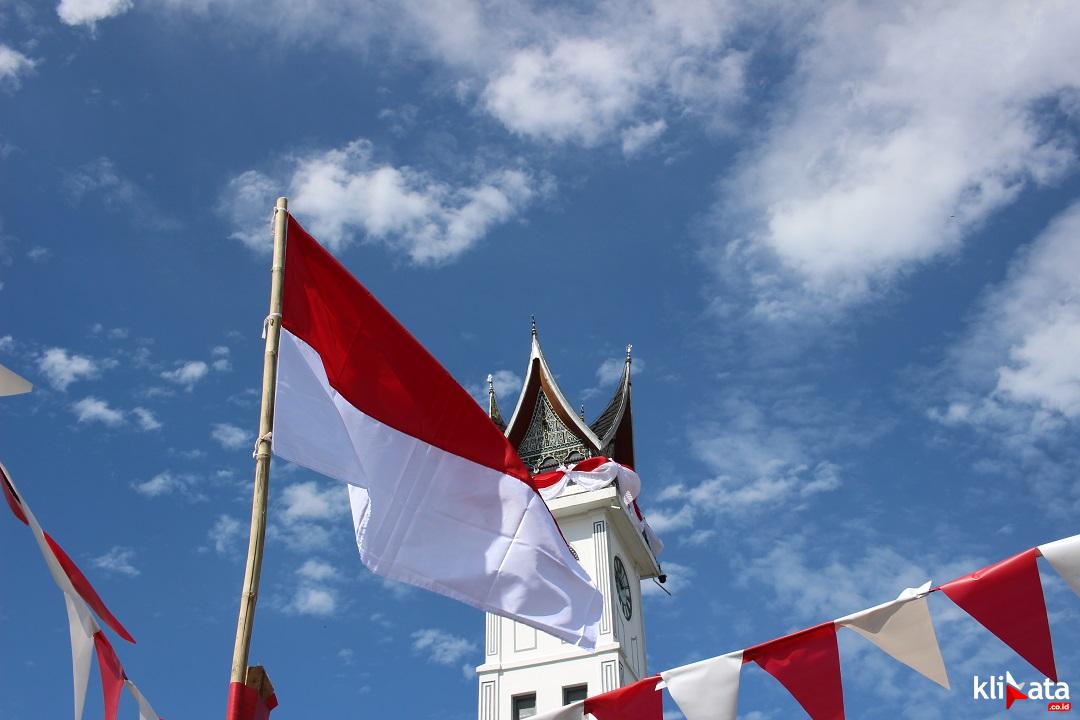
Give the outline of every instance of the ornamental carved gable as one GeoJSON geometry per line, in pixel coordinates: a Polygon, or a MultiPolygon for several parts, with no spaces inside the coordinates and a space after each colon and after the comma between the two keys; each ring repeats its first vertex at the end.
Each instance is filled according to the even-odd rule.
{"type": "Polygon", "coordinates": [[[570,455],[575,454],[574,460],[589,457],[591,453],[580,440],[563,422],[554,412],[544,394],[540,393],[528,428],[518,448],[518,452],[526,466],[535,472],[548,457],[558,463],[564,463],[570,455]]]}

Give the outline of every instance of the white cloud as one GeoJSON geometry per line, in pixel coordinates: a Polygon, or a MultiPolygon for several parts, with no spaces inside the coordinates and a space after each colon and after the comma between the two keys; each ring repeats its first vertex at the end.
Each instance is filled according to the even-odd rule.
{"type": "Polygon", "coordinates": [[[204,361],[187,361],[178,365],[174,370],[161,372],[161,377],[182,387],[190,393],[196,384],[208,374],[209,370],[209,366],[204,361]]]}
{"type": "Polygon", "coordinates": [[[285,486],[281,499],[283,509],[275,515],[268,531],[271,537],[282,542],[293,551],[305,553],[328,549],[331,545],[330,524],[336,520],[342,520],[349,515],[347,493],[340,484],[321,484],[314,481],[306,481],[285,486]]]}
{"type": "Polygon", "coordinates": [[[622,149],[624,156],[630,158],[640,153],[643,149],[657,140],[667,129],[667,123],[661,119],[650,123],[642,123],[628,128],[622,132],[622,149]]]}
{"type": "Polygon", "coordinates": [[[123,211],[129,215],[133,223],[140,228],[158,231],[171,230],[179,226],[177,222],[165,216],[142,188],[124,175],[109,157],[101,157],[70,172],[65,176],[64,187],[72,203],[77,205],[93,195],[98,205],[114,212],[123,211]]]}
{"type": "Polygon", "coordinates": [[[64,391],[73,383],[79,380],[96,378],[100,373],[101,368],[98,362],[88,357],[75,354],[69,354],[66,349],[54,347],[45,351],[38,360],[38,367],[53,388],[64,391]]]}
{"type": "Polygon", "coordinates": [[[135,550],[126,547],[116,546],[104,554],[92,560],[93,566],[107,572],[125,575],[132,577],[138,576],[141,572],[132,564],[135,557],[135,550]]]}
{"type": "Polygon", "coordinates": [[[147,497],[156,497],[185,492],[189,484],[189,477],[175,474],[169,471],[164,471],[141,483],[133,483],[132,488],[138,493],[147,497]]]}
{"type": "Polygon", "coordinates": [[[228,371],[232,369],[231,361],[230,357],[231,353],[230,349],[226,346],[217,346],[212,349],[213,359],[210,366],[216,371],[221,372],[228,371]]]}
{"type": "Polygon", "coordinates": [[[17,89],[21,83],[21,78],[34,69],[36,62],[20,52],[0,42],[0,86],[6,86],[17,89]]]}
{"type": "Polygon", "coordinates": [[[231,554],[239,550],[241,540],[247,535],[247,527],[237,519],[223,514],[218,517],[214,524],[208,532],[208,539],[212,544],[215,551],[221,555],[231,554]]]}
{"type": "Polygon", "coordinates": [[[477,652],[477,647],[474,642],[463,637],[456,636],[439,629],[422,629],[412,633],[413,650],[424,656],[430,661],[437,664],[449,666],[455,666],[467,657],[477,652]]]}
{"type": "Polygon", "coordinates": [[[484,104],[487,110],[510,129],[525,135],[548,138],[559,142],[572,140],[587,146],[596,144],[622,122],[638,103],[641,82],[626,49],[604,39],[580,38],[563,38],[550,49],[531,47],[517,51],[509,61],[507,67],[489,81],[484,93],[484,104]]]}
{"type": "Polygon", "coordinates": [[[521,377],[512,371],[503,369],[492,373],[492,385],[496,393],[497,397],[511,399],[515,401],[518,394],[520,392],[523,381],[521,377]]]}
{"type": "Polygon", "coordinates": [[[336,595],[332,589],[319,586],[301,586],[297,591],[288,609],[295,613],[303,615],[324,616],[334,615],[338,607],[336,595]]]}
{"type": "MultiPolygon", "coordinates": [[[[1073,434],[1080,418],[1080,370],[1071,363],[1080,348],[1080,279],[1080,202],[1062,212],[1011,264],[1006,279],[983,296],[965,334],[951,349],[932,386],[927,416],[958,433],[966,429],[975,430],[975,440],[983,443],[976,461],[983,470],[1023,477],[1048,512],[1068,515],[1080,507],[1080,487],[1074,481],[1080,458],[1073,446],[1073,434]]],[[[965,438],[964,447],[971,446],[971,439],[965,438]]]]}
{"type": "Polygon", "coordinates": [[[1057,123],[1047,109],[1080,86],[1080,16],[1068,2],[1043,4],[1036,13],[1020,3],[993,7],[977,0],[948,3],[834,3],[804,27],[795,72],[759,145],[747,153],[726,190],[717,225],[725,246],[715,257],[731,279],[754,294],[756,312],[771,318],[818,314],[867,300],[905,274],[956,249],[998,209],[1012,202],[1025,187],[1055,182],[1076,166],[1075,143],[1064,123],[1057,123]]]}
{"type": "Polygon", "coordinates": [[[664,590],[651,580],[643,581],[641,587],[642,595],[646,597],[660,597],[667,598],[668,594],[664,592],[665,588],[673,597],[689,588],[696,573],[693,568],[674,562],[664,561],[662,567],[664,574],[668,577],[663,585],[664,590]]]}
{"type": "Polygon", "coordinates": [[[79,423],[88,423],[99,422],[105,425],[114,427],[123,423],[124,419],[123,412],[112,407],[105,401],[95,397],[88,396],[72,404],[71,409],[75,414],[79,423]]]}
{"type": "Polygon", "coordinates": [[[153,412],[148,409],[141,407],[135,407],[132,411],[136,421],[141,429],[145,431],[151,431],[160,429],[162,425],[153,412]]]}
{"type": "Polygon", "coordinates": [[[253,442],[250,434],[244,430],[234,425],[226,423],[217,423],[212,426],[211,438],[218,442],[224,449],[236,449],[249,445],[253,442]]]}
{"type": "Polygon", "coordinates": [[[284,490],[282,500],[285,506],[282,515],[287,520],[329,520],[343,515],[348,507],[348,499],[343,487],[339,484],[327,485],[321,489],[316,481],[306,481],[288,486],[284,490]]]}
{"type": "Polygon", "coordinates": [[[437,264],[455,259],[474,245],[495,226],[512,220],[542,191],[536,179],[523,169],[505,168],[488,172],[475,179],[475,184],[457,185],[435,179],[424,172],[407,166],[397,167],[374,160],[372,143],[358,139],[340,148],[292,159],[290,176],[280,184],[255,171],[244,172],[229,183],[220,208],[235,224],[232,237],[257,250],[270,251],[271,245],[265,218],[273,202],[273,188],[288,185],[289,194],[309,232],[336,252],[358,239],[381,243],[408,255],[416,264],[437,264]]]}
{"type": "Polygon", "coordinates": [[[52,258],[53,253],[50,249],[43,246],[35,246],[26,252],[27,259],[36,263],[44,262],[52,258]]]}
{"type": "Polygon", "coordinates": [[[301,567],[297,569],[296,574],[303,579],[314,582],[326,582],[337,578],[337,572],[332,565],[323,561],[312,559],[308,559],[301,567]]]}
{"type": "Polygon", "coordinates": [[[57,14],[63,23],[73,26],[80,25],[87,25],[92,26],[98,21],[122,14],[131,9],[134,4],[133,0],[60,0],[57,10],[57,14]]]}

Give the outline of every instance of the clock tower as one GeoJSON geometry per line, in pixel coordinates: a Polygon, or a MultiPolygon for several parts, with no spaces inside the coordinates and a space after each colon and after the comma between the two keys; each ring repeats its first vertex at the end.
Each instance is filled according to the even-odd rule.
{"type": "MultiPolygon", "coordinates": [[[[479,720],[521,720],[647,677],[641,581],[661,576],[656,556],[662,546],[647,526],[630,494],[615,483],[591,491],[570,482],[557,497],[546,500],[563,533],[605,599],[595,650],[586,651],[525,625],[487,613],[483,663],[477,669],[479,680],[479,720]]],[[[504,432],[532,473],[548,472],[596,456],[604,456],[632,468],[634,463],[631,403],[631,358],[629,346],[620,383],[607,406],[591,424],[575,411],[560,390],[543,354],[534,322],[528,368],[522,389],[509,423],[504,421],[489,377],[489,415],[504,432]]]]}

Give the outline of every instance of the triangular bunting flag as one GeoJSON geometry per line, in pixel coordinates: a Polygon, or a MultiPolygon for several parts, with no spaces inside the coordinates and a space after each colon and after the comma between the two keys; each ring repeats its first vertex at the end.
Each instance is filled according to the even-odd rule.
{"type": "Polygon", "coordinates": [[[1042,587],[1037,565],[1038,550],[1033,548],[1029,550],[941,586],[941,590],[954,602],[1046,676],[1056,683],[1057,677],[1051,637],[1042,587]]]}
{"type": "Polygon", "coordinates": [[[27,381],[2,365],[0,365],[0,396],[8,396],[22,394],[30,392],[33,388],[32,384],[27,381]]]}
{"type": "Polygon", "coordinates": [[[594,697],[588,698],[584,701],[584,711],[599,720],[663,720],[663,701],[662,692],[656,688],[661,679],[660,676],[652,676],[627,686],[610,691],[594,697]]]}
{"type": "Polygon", "coordinates": [[[743,658],[742,650],[662,672],[661,676],[667,684],[667,688],[687,720],[736,720],[740,676],[743,658]]]}
{"type": "Polygon", "coordinates": [[[0,481],[7,503],[17,518],[30,527],[52,577],[57,585],[63,592],[82,598],[97,616],[125,640],[134,643],[134,639],[114,615],[108,609],[89,581],[63,549],[48,533],[44,532],[25,500],[19,493],[7,469],[0,462],[0,481]]]}
{"type": "Polygon", "coordinates": [[[829,622],[744,650],[744,662],[754,661],[783,685],[799,703],[813,720],[844,720],[844,708],[839,656],[834,623],[829,622]]]}
{"type": "Polygon", "coordinates": [[[1043,556],[1050,563],[1063,579],[1076,594],[1080,596],[1080,535],[1078,535],[1039,546],[1038,549],[1043,556]]]}
{"type": "Polygon", "coordinates": [[[569,705],[531,717],[531,720],[584,720],[584,701],[579,701],[569,705]]]}
{"type": "Polygon", "coordinates": [[[131,681],[127,679],[126,686],[136,701],[139,709],[139,720],[162,720],[154,710],[148,701],[131,681]]]}
{"type": "Polygon", "coordinates": [[[909,588],[902,592],[898,599],[836,620],[836,625],[847,627],[872,642],[889,655],[947,689],[950,687],[946,671],[925,595],[931,586],[929,582],[920,588],[909,588]]]}
{"type": "Polygon", "coordinates": [[[94,636],[94,641],[97,653],[98,666],[102,681],[104,716],[104,720],[117,720],[118,711],[121,694],[125,684],[125,677],[123,669],[110,643],[103,633],[99,631],[94,636]]]}
{"type": "Polygon", "coordinates": [[[82,720],[85,699],[95,643],[93,637],[98,630],[97,626],[82,600],[64,593],[68,616],[72,658],[74,697],[74,720],[82,720]]]}

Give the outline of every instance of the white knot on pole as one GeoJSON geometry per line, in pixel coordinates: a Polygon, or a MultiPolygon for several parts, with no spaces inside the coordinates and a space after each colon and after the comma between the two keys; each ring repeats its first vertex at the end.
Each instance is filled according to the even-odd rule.
{"type": "Polygon", "coordinates": [[[262,327],[262,333],[261,335],[262,339],[266,339],[269,326],[271,320],[276,318],[279,322],[282,316],[281,313],[269,313],[264,319],[262,327]]]}
{"type": "Polygon", "coordinates": [[[264,441],[272,441],[272,431],[268,431],[257,439],[255,443],[252,455],[253,459],[257,458],[260,444],[264,441]]]}

